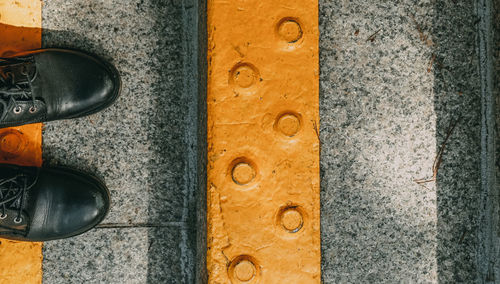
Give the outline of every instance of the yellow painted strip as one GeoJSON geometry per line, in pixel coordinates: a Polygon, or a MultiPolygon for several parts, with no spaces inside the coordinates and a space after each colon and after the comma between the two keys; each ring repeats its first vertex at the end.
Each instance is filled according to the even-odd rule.
{"type": "Polygon", "coordinates": [[[208,0],[208,7],[208,189],[208,242],[207,265],[210,283],[321,283],[319,175],[319,119],[318,0],[208,0]]]}
{"type": "MultiPolygon", "coordinates": [[[[41,8],[42,2],[38,0],[2,0],[0,4],[0,56],[6,56],[21,51],[41,48],[41,8]]],[[[42,283],[42,243],[29,243],[17,242],[1,239],[0,248],[0,283],[17,284],[42,283]]],[[[35,124],[26,126],[4,129],[0,129],[0,162],[24,165],[42,166],[42,152],[41,148],[42,138],[42,124],[35,124]]]]}

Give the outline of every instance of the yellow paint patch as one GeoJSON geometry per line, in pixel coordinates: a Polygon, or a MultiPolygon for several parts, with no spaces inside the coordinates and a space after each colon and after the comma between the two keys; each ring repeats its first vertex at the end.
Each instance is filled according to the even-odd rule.
{"type": "Polygon", "coordinates": [[[210,283],[321,283],[319,169],[319,121],[318,0],[236,0],[226,1],[208,0],[208,7],[208,168],[208,242],[207,263],[210,283]]]}
{"type": "MultiPolygon", "coordinates": [[[[8,56],[17,52],[40,48],[41,44],[41,0],[7,0],[0,2],[0,56],[8,56]]],[[[0,283],[17,284],[38,283],[42,283],[42,243],[32,243],[18,242],[0,239],[0,283]]],[[[0,162],[34,166],[42,166],[42,152],[41,148],[42,138],[42,123],[25,126],[5,129],[0,129],[0,162]]]]}

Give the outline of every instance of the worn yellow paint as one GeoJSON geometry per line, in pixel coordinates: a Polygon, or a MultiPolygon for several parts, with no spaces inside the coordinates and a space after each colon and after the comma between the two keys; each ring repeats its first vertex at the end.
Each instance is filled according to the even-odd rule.
{"type": "Polygon", "coordinates": [[[207,96],[208,116],[208,240],[207,265],[210,283],[321,283],[319,168],[319,115],[318,0],[208,0],[208,92],[207,96]]]}
{"type": "MultiPolygon", "coordinates": [[[[2,0],[0,4],[0,56],[8,56],[20,51],[35,49],[41,47],[41,0],[2,0]]],[[[32,243],[18,242],[0,239],[0,283],[19,284],[42,283],[42,243],[32,243]]],[[[42,166],[41,144],[42,140],[42,124],[34,124],[26,126],[4,129],[0,129],[0,162],[36,166],[42,166]]]]}

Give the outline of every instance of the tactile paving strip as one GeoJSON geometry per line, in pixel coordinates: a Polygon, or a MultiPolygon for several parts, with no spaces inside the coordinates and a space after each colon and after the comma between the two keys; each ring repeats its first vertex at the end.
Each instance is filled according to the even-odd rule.
{"type": "MultiPolygon", "coordinates": [[[[0,56],[7,56],[21,51],[41,48],[41,0],[8,0],[0,2],[0,56]]],[[[25,284],[42,282],[42,243],[35,243],[17,242],[0,239],[0,283],[21,283],[25,284]]],[[[33,166],[42,166],[42,124],[33,124],[28,126],[0,129],[0,163],[8,163],[33,166]]]]}
{"type": "Polygon", "coordinates": [[[208,118],[208,242],[207,263],[210,283],[320,283],[320,254],[319,123],[318,1],[309,0],[248,0],[222,1],[210,0],[208,4],[208,92],[207,96],[208,118]]]}

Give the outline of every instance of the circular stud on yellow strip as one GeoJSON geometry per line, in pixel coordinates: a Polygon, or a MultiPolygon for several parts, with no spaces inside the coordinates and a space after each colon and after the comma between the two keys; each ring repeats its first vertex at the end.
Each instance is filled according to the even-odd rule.
{"type": "Polygon", "coordinates": [[[281,224],[285,230],[286,230],[290,233],[295,233],[299,231],[303,226],[303,219],[302,215],[297,209],[293,208],[287,208],[282,212],[280,218],[281,220],[281,224]]]}
{"type": "Polygon", "coordinates": [[[281,116],[278,119],[276,127],[279,132],[286,136],[291,137],[295,136],[299,131],[300,129],[300,120],[296,115],[292,114],[285,114],[281,116]]]}
{"type": "Polygon", "coordinates": [[[256,271],[253,263],[247,260],[244,260],[235,265],[234,274],[235,278],[241,281],[246,282],[247,282],[253,279],[256,271]]]}
{"type": "Polygon", "coordinates": [[[255,258],[249,255],[241,255],[234,258],[229,265],[228,269],[228,273],[231,283],[258,283],[259,273],[260,275],[260,269],[255,258]]]}
{"type": "Polygon", "coordinates": [[[255,177],[256,173],[254,169],[251,164],[245,162],[241,162],[237,164],[233,167],[232,174],[233,181],[239,185],[245,185],[251,182],[255,177]]]}
{"type": "Polygon", "coordinates": [[[239,63],[233,67],[230,73],[230,80],[229,78],[230,83],[240,88],[245,89],[252,87],[257,81],[259,76],[257,69],[252,65],[248,63],[239,63]]]}
{"type": "Polygon", "coordinates": [[[0,134],[0,155],[3,155],[9,158],[13,158],[18,156],[24,151],[26,143],[26,139],[24,138],[22,133],[17,130],[12,129],[0,134]]]}
{"type": "Polygon", "coordinates": [[[302,29],[300,25],[295,19],[285,18],[279,22],[277,29],[278,35],[285,41],[289,43],[293,43],[296,42],[302,38],[303,34],[303,33],[302,29]]]}

